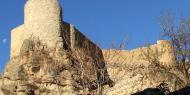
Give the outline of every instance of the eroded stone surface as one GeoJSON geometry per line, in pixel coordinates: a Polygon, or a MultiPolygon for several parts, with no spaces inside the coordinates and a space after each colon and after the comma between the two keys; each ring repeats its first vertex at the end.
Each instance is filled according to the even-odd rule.
{"type": "Polygon", "coordinates": [[[120,64],[108,63],[107,68],[108,68],[108,72],[110,76],[110,77],[115,83],[114,87],[110,88],[109,87],[105,88],[103,93],[106,95],[118,95],[116,94],[123,95],[130,95],[139,91],[141,91],[147,88],[155,88],[159,85],[164,82],[168,84],[168,87],[170,91],[174,91],[182,88],[188,85],[187,82],[189,81],[183,76],[185,76],[184,74],[180,72],[180,70],[174,67],[172,67],[173,70],[154,64],[149,64],[145,66],[146,65],[138,64],[120,64]]]}
{"type": "MultiPolygon", "coordinates": [[[[75,56],[73,56],[72,51],[64,51],[66,50],[56,51],[55,49],[51,49],[47,48],[37,39],[37,40],[33,38],[35,40],[29,39],[24,40],[19,56],[12,58],[8,64],[7,65],[2,76],[2,78],[0,82],[0,86],[3,94],[2,95],[7,94],[5,93],[14,94],[19,93],[27,95],[31,93],[35,93],[35,95],[47,95],[58,95],[59,93],[69,95],[80,93],[81,90],[83,90],[87,88],[93,90],[97,89],[96,87],[98,84],[103,85],[107,82],[106,85],[110,80],[106,72],[97,71],[102,68],[100,68],[94,63],[91,60],[87,61],[82,60],[79,58],[75,56]],[[89,64],[94,64],[92,68],[92,65],[87,65],[89,64]],[[104,79],[106,80],[101,80],[104,79]]],[[[80,52],[76,54],[83,56],[80,52]]],[[[101,70],[106,71],[105,67],[101,70]]]]}

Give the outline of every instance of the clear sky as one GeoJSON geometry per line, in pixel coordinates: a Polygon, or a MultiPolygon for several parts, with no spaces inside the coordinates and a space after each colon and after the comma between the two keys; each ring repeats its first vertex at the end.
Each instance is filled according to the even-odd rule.
{"type": "MultiPolygon", "coordinates": [[[[186,17],[190,16],[190,0],[60,0],[61,4],[63,8],[63,18],[65,21],[73,24],[93,41],[101,44],[101,48],[109,48],[113,42],[117,44],[122,42],[124,38],[127,38],[127,49],[132,49],[141,46],[145,43],[155,43],[160,37],[160,30],[158,17],[161,13],[169,10],[173,11],[174,14],[177,19],[181,16],[185,16],[186,17]]],[[[23,12],[24,4],[26,0],[0,0],[0,71],[4,66],[4,64],[8,62],[9,58],[10,44],[10,31],[14,28],[23,23],[23,12]]]]}

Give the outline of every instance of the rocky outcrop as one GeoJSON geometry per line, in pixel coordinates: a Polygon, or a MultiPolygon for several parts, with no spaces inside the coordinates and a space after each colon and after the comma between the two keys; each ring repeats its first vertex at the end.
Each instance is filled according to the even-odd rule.
{"type": "MultiPolygon", "coordinates": [[[[112,63],[108,63],[107,66],[110,77],[114,82],[115,83],[114,87],[110,88],[109,87],[104,89],[104,94],[109,95],[118,95],[116,94],[123,95],[130,95],[139,91],[141,91],[147,88],[155,88],[163,82],[168,84],[168,87],[170,91],[174,91],[184,87],[187,86],[187,81],[188,81],[180,71],[180,70],[174,67],[170,68],[170,69],[153,63],[148,65],[136,64],[121,64],[115,63],[117,64],[112,63]]],[[[151,94],[149,95],[153,95],[155,94],[151,94]]],[[[144,95],[143,93],[142,95],[144,95]]],[[[156,93],[155,95],[157,95],[156,93]]]]}
{"type": "MultiPolygon", "coordinates": [[[[69,51],[62,50],[58,51],[47,48],[44,44],[43,45],[39,39],[32,38],[35,40],[27,39],[25,39],[21,48],[21,50],[19,56],[12,58],[5,68],[4,72],[0,81],[1,93],[4,93],[0,95],[12,95],[16,94],[21,95],[57,95],[61,94],[70,95],[75,95],[81,93],[92,93],[91,91],[95,91],[93,93],[97,93],[96,90],[98,87],[98,85],[112,84],[112,82],[109,78],[107,74],[107,72],[104,72],[98,71],[100,69],[104,71],[106,71],[105,67],[101,68],[96,64],[91,61],[86,61],[82,60],[77,57],[74,56],[76,53],[69,51]],[[91,64],[95,64],[93,66],[93,68],[91,64]]],[[[81,55],[79,52],[79,55],[83,56],[85,55],[81,55]]]]}
{"type": "Polygon", "coordinates": [[[56,95],[60,93],[66,93],[70,95],[75,94],[72,82],[73,81],[70,74],[71,67],[69,67],[71,63],[70,62],[69,58],[67,56],[64,52],[60,52],[54,53],[53,50],[49,50],[42,45],[39,41],[35,41],[27,39],[23,43],[19,56],[12,58],[6,67],[3,75],[1,81],[1,92],[4,93],[0,95],[52,95],[56,95]],[[50,56],[55,56],[53,57],[50,56]]]}

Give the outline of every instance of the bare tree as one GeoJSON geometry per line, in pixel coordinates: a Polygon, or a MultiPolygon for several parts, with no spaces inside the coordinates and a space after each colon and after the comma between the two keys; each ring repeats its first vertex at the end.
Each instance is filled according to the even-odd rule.
{"type": "Polygon", "coordinates": [[[152,64],[161,65],[160,62],[159,57],[162,56],[165,51],[163,49],[159,50],[158,47],[153,47],[149,44],[144,45],[147,47],[145,48],[141,48],[141,56],[143,60],[147,61],[152,64]]]}
{"type": "Polygon", "coordinates": [[[173,12],[168,12],[165,14],[160,16],[159,19],[162,32],[164,37],[165,37],[170,40],[171,40],[174,50],[175,58],[178,65],[182,67],[182,71],[186,76],[188,80],[190,77],[188,72],[190,68],[190,64],[189,66],[190,60],[190,19],[186,18],[181,18],[178,25],[174,21],[174,17],[172,13],[173,12]]]}

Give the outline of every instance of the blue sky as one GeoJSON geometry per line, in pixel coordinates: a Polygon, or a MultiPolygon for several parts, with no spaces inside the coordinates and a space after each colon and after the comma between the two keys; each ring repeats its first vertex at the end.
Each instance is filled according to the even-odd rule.
{"type": "MultiPolygon", "coordinates": [[[[182,16],[186,17],[190,16],[190,6],[189,8],[190,0],[61,0],[61,4],[63,8],[63,19],[67,22],[74,24],[77,28],[95,42],[100,43],[102,48],[109,48],[113,42],[114,43],[118,44],[122,42],[124,38],[127,38],[127,49],[132,49],[141,46],[145,43],[155,43],[160,37],[160,30],[158,17],[160,14],[169,10],[173,11],[176,19],[178,19],[182,16]]],[[[14,28],[23,23],[23,16],[24,16],[23,12],[24,4],[26,0],[1,0],[0,3],[0,52],[0,71],[4,66],[4,64],[8,62],[9,58],[10,42],[10,31],[14,28]]]]}

